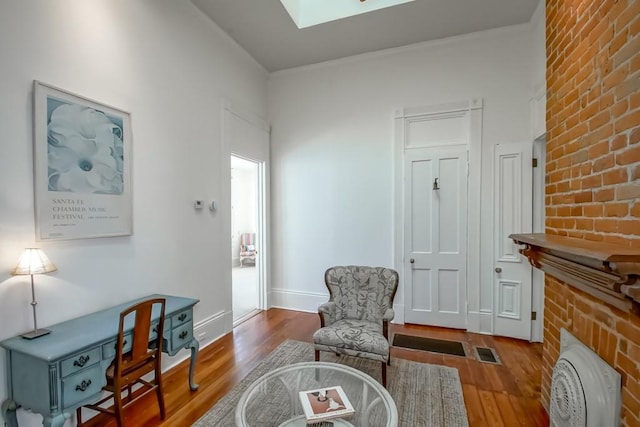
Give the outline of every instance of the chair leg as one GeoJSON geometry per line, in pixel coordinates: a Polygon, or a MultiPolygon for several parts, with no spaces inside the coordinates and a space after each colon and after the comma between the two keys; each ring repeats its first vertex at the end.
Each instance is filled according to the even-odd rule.
{"type": "Polygon", "coordinates": [[[387,366],[385,362],[383,362],[385,361],[381,362],[382,368],[382,386],[386,388],[387,372],[386,368],[387,366]]]}
{"type": "Polygon", "coordinates": [[[159,368],[156,372],[156,386],[157,384],[156,390],[157,396],[160,412],[160,416],[163,421],[166,416],[166,412],[164,400],[162,381],[162,377],[159,368]]]}
{"type": "Polygon", "coordinates": [[[119,427],[123,427],[123,414],[121,390],[120,388],[116,387],[113,395],[114,401],[114,415],[116,419],[117,425],[119,427]]]}
{"type": "Polygon", "coordinates": [[[319,350],[315,350],[315,360],[316,362],[319,361],[320,357],[320,352],[319,350]]]}
{"type": "Polygon", "coordinates": [[[76,415],[77,427],[82,427],[83,423],[82,422],[81,415],[82,407],[78,407],[76,410],[76,415]]]}

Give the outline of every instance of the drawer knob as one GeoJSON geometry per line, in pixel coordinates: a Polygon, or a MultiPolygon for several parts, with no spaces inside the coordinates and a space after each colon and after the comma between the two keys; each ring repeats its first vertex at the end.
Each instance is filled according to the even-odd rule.
{"type": "MultiPolygon", "coordinates": [[[[128,341],[125,339],[122,344],[123,348],[127,345],[128,341]]],[[[117,347],[117,343],[115,344],[114,345],[114,349],[118,348],[117,347]]]]}
{"type": "Polygon", "coordinates": [[[90,360],[90,355],[85,355],[87,356],[82,355],[84,356],[80,356],[77,360],[74,361],[73,366],[82,367],[90,360]]]}
{"type": "Polygon", "coordinates": [[[179,335],[180,340],[181,339],[185,339],[188,335],[188,331],[186,330],[182,331],[179,335]]]}
{"type": "Polygon", "coordinates": [[[184,321],[187,317],[187,314],[186,313],[182,313],[182,314],[178,316],[178,320],[180,321],[184,321]]]}
{"type": "Polygon", "coordinates": [[[152,332],[154,333],[157,333],[158,332],[158,328],[159,327],[155,326],[152,328],[152,332]]]}
{"type": "Polygon", "coordinates": [[[76,391],[80,391],[84,392],[85,391],[89,388],[92,383],[90,379],[88,380],[83,380],[80,384],[76,386],[76,391]]]}

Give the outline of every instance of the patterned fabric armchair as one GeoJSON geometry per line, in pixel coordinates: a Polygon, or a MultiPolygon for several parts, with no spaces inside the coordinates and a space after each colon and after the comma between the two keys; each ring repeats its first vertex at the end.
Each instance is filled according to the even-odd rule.
{"type": "Polygon", "coordinates": [[[255,244],[255,233],[241,233],[240,250],[240,266],[242,267],[246,261],[250,261],[253,264],[255,264],[256,256],[257,252],[255,244]]]}
{"type": "Polygon", "coordinates": [[[390,357],[388,335],[388,323],[394,318],[393,303],[398,283],[398,273],[391,269],[379,267],[353,266],[337,266],[328,269],[325,273],[325,283],[330,293],[330,300],[318,308],[322,328],[313,334],[315,354],[315,361],[319,360],[320,350],[360,357],[380,361],[382,365],[382,383],[386,388],[386,365],[390,363],[390,357]]]}

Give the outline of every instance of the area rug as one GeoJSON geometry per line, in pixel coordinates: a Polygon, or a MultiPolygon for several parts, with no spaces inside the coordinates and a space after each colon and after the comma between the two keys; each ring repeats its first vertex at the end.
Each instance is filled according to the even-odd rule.
{"type": "MultiPolygon", "coordinates": [[[[397,406],[399,418],[399,426],[407,427],[426,426],[469,426],[461,386],[457,369],[442,366],[432,365],[394,358],[387,372],[387,388],[397,406]]],[[[207,427],[234,426],[234,419],[237,402],[249,385],[266,373],[277,368],[299,362],[312,361],[314,352],[312,344],[288,339],[280,345],[211,409],[193,425],[197,427],[207,427]]],[[[381,374],[380,363],[348,356],[337,356],[331,353],[321,352],[321,361],[342,363],[363,371],[379,381],[381,374]]]]}

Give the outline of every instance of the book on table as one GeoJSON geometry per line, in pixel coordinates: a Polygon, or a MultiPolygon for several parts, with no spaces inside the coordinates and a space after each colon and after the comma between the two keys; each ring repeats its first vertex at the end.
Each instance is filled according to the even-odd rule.
{"type": "Polygon", "coordinates": [[[350,416],[355,412],[353,407],[341,386],[332,386],[313,390],[301,391],[299,395],[306,419],[309,424],[317,423],[336,418],[341,418],[350,416]]]}

